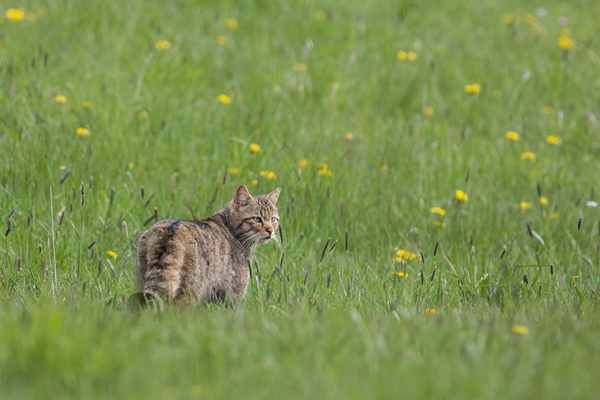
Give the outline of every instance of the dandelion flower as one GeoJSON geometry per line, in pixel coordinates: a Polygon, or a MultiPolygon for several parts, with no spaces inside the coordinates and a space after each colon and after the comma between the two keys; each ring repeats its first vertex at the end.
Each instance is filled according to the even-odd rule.
{"type": "Polygon", "coordinates": [[[388,171],[388,166],[384,164],[385,165],[381,165],[380,168],[381,171],[386,172],[388,171]]]}
{"type": "Polygon", "coordinates": [[[408,61],[412,62],[416,60],[417,58],[417,54],[415,52],[411,51],[407,53],[407,57],[408,61]]]}
{"type": "Polygon", "coordinates": [[[493,91],[493,95],[495,98],[499,98],[501,95],[501,91],[497,89],[493,91]]]}
{"type": "Polygon", "coordinates": [[[228,28],[233,31],[237,31],[239,28],[239,23],[237,19],[235,18],[229,18],[224,21],[224,25],[228,28]]]}
{"type": "Polygon", "coordinates": [[[553,109],[551,106],[544,106],[542,110],[544,114],[546,114],[547,115],[551,113],[553,109]]]}
{"type": "Polygon", "coordinates": [[[423,311],[426,314],[435,314],[436,310],[435,309],[431,309],[427,308],[423,311]]]}
{"type": "Polygon", "coordinates": [[[227,38],[225,36],[221,35],[220,34],[217,38],[217,42],[219,45],[223,45],[227,44],[227,38]]]}
{"type": "Polygon", "coordinates": [[[536,25],[537,21],[537,18],[533,15],[529,14],[525,14],[524,18],[523,19],[524,22],[529,25],[532,26],[536,25]]]}
{"type": "Polygon", "coordinates": [[[575,46],[574,42],[570,37],[566,36],[560,36],[558,40],[558,44],[559,48],[564,49],[562,50],[568,51],[572,50],[575,46]]]}
{"type": "Polygon", "coordinates": [[[297,72],[303,72],[307,71],[308,67],[307,64],[303,63],[295,63],[293,66],[293,70],[297,72]]]}
{"type": "Polygon", "coordinates": [[[416,254],[410,252],[402,249],[396,252],[395,262],[406,263],[404,262],[412,260],[417,257],[416,254]]]}
{"type": "Polygon", "coordinates": [[[530,331],[529,330],[526,326],[520,325],[512,325],[511,330],[513,333],[521,335],[529,335],[530,331]]]}
{"type": "Polygon", "coordinates": [[[321,167],[318,172],[318,175],[323,176],[333,176],[333,172],[332,171],[328,169],[328,165],[326,164],[322,164],[321,167]]]}
{"type": "Polygon", "coordinates": [[[82,101],[82,106],[85,108],[91,108],[92,106],[91,102],[86,100],[82,101]]]}
{"type": "Polygon", "coordinates": [[[115,252],[111,251],[107,251],[107,254],[111,257],[115,258],[115,259],[117,258],[117,254],[115,252]]]}
{"type": "Polygon", "coordinates": [[[21,8],[17,9],[11,8],[12,9],[8,9],[5,13],[6,18],[14,22],[18,22],[22,21],[25,17],[25,11],[21,8]]]}
{"type": "Polygon", "coordinates": [[[164,40],[160,40],[155,43],[155,46],[157,50],[161,51],[165,50],[169,50],[171,46],[171,43],[168,41],[164,40]]]}
{"type": "Polygon", "coordinates": [[[266,177],[269,173],[269,171],[267,170],[261,170],[259,173],[260,176],[266,177]]]}
{"type": "Polygon", "coordinates": [[[233,175],[237,175],[239,173],[239,169],[237,168],[229,168],[228,171],[229,174],[233,175]]]}
{"type": "Polygon", "coordinates": [[[521,154],[521,158],[524,160],[533,161],[535,161],[536,157],[534,153],[532,152],[525,152],[521,154]]]}
{"type": "Polygon", "coordinates": [[[508,13],[506,14],[504,14],[502,18],[503,22],[508,25],[512,25],[516,24],[517,20],[517,19],[516,15],[508,13]]]}
{"type": "Polygon", "coordinates": [[[327,13],[324,11],[322,10],[318,10],[315,15],[317,19],[317,20],[321,21],[325,21],[327,18],[327,13]]]}
{"type": "Polygon", "coordinates": [[[559,217],[559,213],[555,212],[554,213],[550,213],[549,217],[552,219],[558,219],[559,217]]]}
{"type": "Polygon", "coordinates": [[[403,272],[396,272],[395,274],[399,277],[405,277],[408,275],[403,272]]]}
{"type": "Polygon", "coordinates": [[[523,210],[527,210],[531,208],[531,204],[530,202],[526,202],[522,201],[521,203],[520,201],[519,207],[523,210]]]}
{"type": "Polygon", "coordinates": [[[506,131],[505,137],[509,140],[514,141],[518,141],[519,139],[519,134],[513,131],[508,131],[507,133],[506,131]]]}
{"type": "Polygon", "coordinates": [[[458,201],[461,202],[467,202],[468,200],[468,195],[464,192],[461,190],[456,190],[455,192],[455,196],[458,201]]]}
{"type": "Polygon", "coordinates": [[[300,160],[299,164],[300,168],[304,168],[306,167],[308,163],[306,159],[301,159],[303,160],[300,160]]]}
{"type": "Polygon", "coordinates": [[[397,57],[398,59],[403,61],[404,60],[407,58],[407,53],[405,51],[401,50],[399,52],[398,50],[397,57]]]}
{"type": "Polygon", "coordinates": [[[217,96],[217,101],[223,104],[230,104],[232,101],[231,97],[228,96],[224,94],[219,94],[221,95],[217,96]]]}
{"type": "Polygon", "coordinates": [[[539,201],[541,205],[546,205],[548,202],[547,198],[546,198],[542,196],[540,198],[539,196],[539,201]]]}
{"type": "Polygon", "coordinates": [[[89,136],[91,134],[89,130],[81,127],[82,128],[78,128],[76,132],[79,135],[85,137],[89,136]]]}
{"type": "Polygon", "coordinates": [[[277,178],[276,174],[272,171],[270,171],[269,173],[268,171],[267,178],[270,180],[275,180],[277,178]]]}
{"type": "Polygon", "coordinates": [[[249,149],[251,153],[258,153],[260,150],[260,146],[257,144],[253,143],[249,145],[249,149]]]}
{"type": "Polygon", "coordinates": [[[128,168],[131,170],[134,169],[135,165],[133,162],[131,162],[128,164],[128,168]]]}
{"type": "Polygon", "coordinates": [[[347,140],[351,140],[353,139],[353,135],[352,132],[347,132],[346,135],[345,134],[347,140]]]}
{"type": "Polygon", "coordinates": [[[439,207],[433,207],[429,209],[432,214],[438,214],[444,216],[445,214],[445,210],[439,207]]]}
{"type": "Polygon", "coordinates": [[[551,144],[552,145],[558,145],[559,141],[558,137],[557,137],[553,135],[548,135],[546,139],[547,143],[551,144]]]}
{"type": "Polygon", "coordinates": [[[55,96],[55,101],[60,104],[66,104],[67,102],[67,97],[63,95],[59,95],[55,96]]]}
{"type": "Polygon", "coordinates": [[[423,111],[423,115],[429,117],[433,115],[434,113],[434,109],[432,107],[428,106],[426,107],[425,107],[423,111]]]}
{"type": "Polygon", "coordinates": [[[481,88],[480,84],[475,83],[473,84],[468,84],[463,87],[463,88],[466,93],[473,94],[477,94],[480,92],[481,88]]]}

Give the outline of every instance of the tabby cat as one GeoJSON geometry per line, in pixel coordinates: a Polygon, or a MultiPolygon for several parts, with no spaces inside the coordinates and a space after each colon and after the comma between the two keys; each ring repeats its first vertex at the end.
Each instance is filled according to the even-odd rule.
{"type": "Polygon", "coordinates": [[[200,301],[233,303],[244,297],[249,279],[249,270],[248,261],[257,245],[266,243],[275,238],[275,234],[279,221],[276,204],[280,191],[280,187],[265,195],[252,196],[244,184],[237,188],[233,198],[225,207],[204,220],[185,221],[179,220],[165,220],[158,222],[140,235],[137,250],[137,272],[142,292],[136,295],[145,300],[172,301],[200,301]]]}

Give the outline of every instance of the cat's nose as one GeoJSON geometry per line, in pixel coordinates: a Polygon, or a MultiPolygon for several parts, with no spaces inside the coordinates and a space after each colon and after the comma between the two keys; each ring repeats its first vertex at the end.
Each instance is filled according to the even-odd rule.
{"type": "Polygon", "coordinates": [[[266,230],[269,235],[271,235],[274,231],[273,227],[267,227],[266,230]]]}

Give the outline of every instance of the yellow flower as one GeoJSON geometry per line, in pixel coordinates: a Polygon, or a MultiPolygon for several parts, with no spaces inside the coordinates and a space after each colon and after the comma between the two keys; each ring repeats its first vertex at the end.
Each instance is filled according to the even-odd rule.
{"type": "Polygon", "coordinates": [[[475,83],[473,84],[468,84],[463,87],[465,88],[463,88],[466,93],[473,94],[477,94],[479,93],[481,89],[480,84],[475,83]]]}
{"type": "Polygon", "coordinates": [[[228,170],[229,174],[234,175],[235,175],[239,173],[239,169],[237,168],[229,168],[228,170]]]}
{"type": "Polygon", "coordinates": [[[455,196],[458,201],[461,202],[467,202],[468,200],[468,195],[464,192],[461,190],[456,190],[455,192],[455,196]]]}
{"type": "Polygon", "coordinates": [[[91,108],[92,106],[91,102],[86,100],[82,101],[82,106],[85,108],[91,108]]]}
{"type": "Polygon", "coordinates": [[[63,95],[58,95],[55,97],[55,101],[60,104],[66,104],[67,102],[67,97],[63,95]]]}
{"type": "Polygon", "coordinates": [[[353,139],[353,135],[352,132],[347,132],[346,134],[346,138],[347,140],[351,140],[353,139]]]}
{"type": "Polygon", "coordinates": [[[508,131],[507,133],[506,131],[505,137],[509,140],[514,141],[518,141],[519,139],[519,134],[513,131],[508,131]]]}
{"type": "Polygon", "coordinates": [[[408,275],[403,272],[397,272],[393,273],[395,272],[391,273],[394,274],[398,276],[399,277],[405,277],[408,275]]]}
{"type": "Polygon", "coordinates": [[[220,45],[225,45],[227,42],[227,38],[225,36],[221,35],[217,37],[217,43],[220,45]]]}
{"type": "Polygon", "coordinates": [[[275,180],[277,178],[276,174],[272,171],[270,171],[269,173],[268,171],[267,178],[270,180],[275,180]]]}
{"type": "Polygon", "coordinates": [[[521,158],[524,160],[535,161],[536,157],[534,153],[530,152],[525,152],[521,154],[521,158]]]}
{"type": "Polygon", "coordinates": [[[327,13],[324,11],[322,10],[318,10],[315,15],[317,19],[317,20],[321,21],[325,21],[327,18],[327,13]]]}
{"type": "Polygon", "coordinates": [[[130,162],[128,165],[128,166],[130,170],[133,169],[134,169],[135,165],[133,162],[130,162]]]}
{"type": "Polygon", "coordinates": [[[37,17],[34,13],[30,12],[27,12],[26,15],[26,19],[31,22],[35,22],[37,18],[37,17]]]}
{"type": "Polygon", "coordinates": [[[430,212],[433,214],[445,215],[445,210],[439,207],[432,207],[431,209],[430,207],[430,212]]]}
{"type": "Polygon", "coordinates": [[[239,23],[237,19],[235,18],[227,18],[229,19],[225,19],[224,24],[226,27],[233,31],[237,31],[239,28],[239,23]]]}
{"type": "Polygon", "coordinates": [[[415,61],[417,58],[417,54],[415,52],[411,51],[407,53],[407,59],[411,62],[415,61]]]}
{"type": "Polygon", "coordinates": [[[295,63],[293,66],[293,70],[297,72],[302,72],[307,71],[308,67],[307,64],[303,63],[295,63]]]}
{"type": "Polygon", "coordinates": [[[111,251],[107,251],[107,254],[111,257],[115,258],[115,259],[117,258],[117,254],[115,252],[111,251]]]}
{"type": "Polygon", "coordinates": [[[525,23],[531,26],[535,25],[537,21],[536,17],[533,15],[529,14],[525,14],[524,18],[523,19],[525,23]]]}
{"type": "Polygon", "coordinates": [[[493,95],[495,98],[499,98],[501,95],[501,91],[497,89],[493,91],[493,95]]]}
{"type": "Polygon", "coordinates": [[[217,101],[223,104],[230,104],[232,101],[232,99],[228,96],[224,94],[219,94],[221,95],[217,96],[217,101]]]}
{"type": "Polygon", "coordinates": [[[542,110],[544,114],[546,114],[547,115],[551,113],[553,109],[551,106],[544,106],[542,110]]]}
{"type": "Polygon", "coordinates": [[[424,115],[428,117],[433,115],[434,111],[432,107],[428,106],[424,108],[423,113],[424,115]]]}
{"type": "Polygon", "coordinates": [[[504,14],[502,18],[504,23],[508,25],[512,25],[516,24],[517,20],[517,19],[516,15],[508,13],[506,14],[504,14]]]}
{"type": "Polygon", "coordinates": [[[303,160],[300,160],[299,164],[300,168],[304,168],[306,167],[308,163],[306,159],[301,159],[303,160]]]}
{"type": "Polygon", "coordinates": [[[576,275],[577,276],[572,276],[571,280],[580,278],[580,276],[576,275]]]}
{"type": "Polygon", "coordinates": [[[436,310],[434,309],[432,309],[426,308],[424,312],[426,314],[435,314],[436,310]]]}
{"type": "Polygon", "coordinates": [[[446,223],[444,222],[438,221],[434,221],[433,224],[434,227],[439,228],[444,228],[446,227],[446,223]]]}
{"type": "Polygon", "coordinates": [[[566,36],[560,36],[558,40],[558,47],[562,49],[568,51],[572,50],[575,46],[574,42],[570,37],[566,36]]]}
{"type": "Polygon", "coordinates": [[[155,45],[156,49],[160,51],[165,50],[169,50],[171,46],[171,44],[169,41],[163,40],[159,40],[161,41],[157,41],[155,45]]]}
{"type": "Polygon", "coordinates": [[[326,164],[322,164],[320,170],[318,171],[318,175],[323,176],[333,176],[333,172],[332,171],[328,169],[328,165],[326,164]]]}
{"type": "Polygon", "coordinates": [[[530,331],[529,330],[526,326],[520,325],[512,325],[511,330],[514,333],[521,335],[529,335],[530,331]]]}
{"type": "Polygon", "coordinates": [[[267,170],[261,170],[259,173],[260,176],[262,176],[266,177],[269,173],[269,171],[267,170]]]}
{"type": "Polygon", "coordinates": [[[251,153],[258,153],[260,150],[260,146],[257,144],[253,143],[249,145],[249,149],[251,153]]]}
{"type": "Polygon", "coordinates": [[[258,185],[258,180],[254,180],[250,183],[252,183],[252,185],[258,185]]]}
{"type": "Polygon", "coordinates": [[[557,137],[553,135],[548,135],[546,139],[547,143],[551,144],[552,145],[558,145],[559,141],[558,137],[557,137]]]}
{"type": "Polygon", "coordinates": [[[400,60],[405,60],[407,58],[407,54],[406,52],[401,50],[397,54],[397,58],[400,60]]]}
{"type": "Polygon", "coordinates": [[[380,170],[384,172],[388,171],[388,166],[386,165],[381,165],[380,168],[380,170]]]}
{"type": "Polygon", "coordinates": [[[90,131],[88,129],[84,128],[78,128],[76,132],[78,135],[86,137],[90,135],[90,131]]]}
{"type": "Polygon", "coordinates": [[[6,18],[14,22],[18,22],[23,20],[25,16],[25,11],[21,8],[17,9],[11,8],[12,9],[8,9],[5,13],[6,18]]]}
{"type": "Polygon", "coordinates": [[[414,259],[417,257],[416,254],[410,252],[402,249],[396,252],[396,254],[395,261],[398,262],[403,263],[414,259]]]}
{"type": "Polygon", "coordinates": [[[520,201],[519,207],[523,210],[527,210],[531,208],[531,204],[530,202],[526,202],[522,201],[521,203],[520,201]]]}
{"type": "Polygon", "coordinates": [[[546,198],[542,196],[540,198],[539,196],[539,201],[541,205],[546,205],[548,202],[547,198],[546,198]]]}
{"type": "Polygon", "coordinates": [[[554,213],[550,213],[549,217],[552,219],[558,219],[559,217],[559,213],[555,212],[554,213]]]}

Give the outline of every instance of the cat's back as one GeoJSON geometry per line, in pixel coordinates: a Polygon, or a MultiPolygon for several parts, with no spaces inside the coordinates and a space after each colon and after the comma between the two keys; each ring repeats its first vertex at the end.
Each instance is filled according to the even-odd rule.
{"type": "Polygon", "coordinates": [[[224,249],[229,243],[229,230],[217,220],[210,219],[190,221],[166,219],[158,222],[142,233],[139,238],[137,253],[138,268],[142,270],[158,266],[166,257],[178,259],[190,258],[199,251],[204,252],[203,249],[211,249],[213,253],[224,249]]]}

